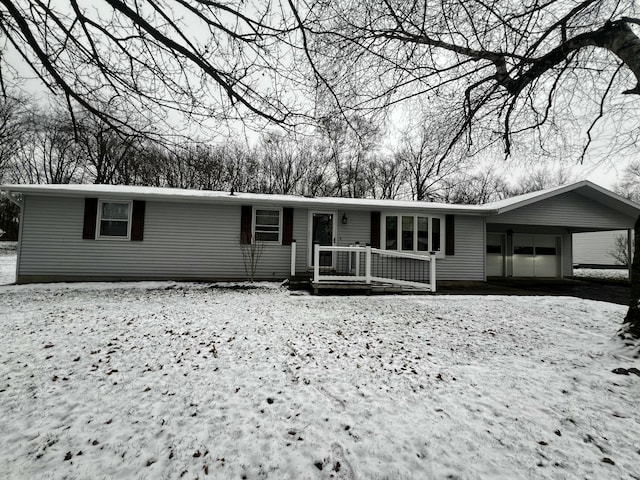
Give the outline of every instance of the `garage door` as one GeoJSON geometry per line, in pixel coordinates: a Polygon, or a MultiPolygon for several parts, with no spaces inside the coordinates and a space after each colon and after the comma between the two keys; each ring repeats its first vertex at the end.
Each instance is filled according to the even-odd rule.
{"type": "Polygon", "coordinates": [[[505,237],[501,234],[487,234],[486,249],[486,276],[504,276],[505,274],[504,270],[505,264],[504,258],[505,246],[505,237]]]}
{"type": "Polygon", "coordinates": [[[555,236],[514,235],[513,246],[513,276],[520,277],[560,277],[559,260],[560,260],[558,244],[559,238],[555,236]]]}

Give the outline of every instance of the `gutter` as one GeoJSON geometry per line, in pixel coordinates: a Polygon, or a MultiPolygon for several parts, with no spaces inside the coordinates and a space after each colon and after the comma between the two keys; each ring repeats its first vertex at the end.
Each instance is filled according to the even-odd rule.
{"type": "Polygon", "coordinates": [[[417,202],[409,202],[396,206],[392,200],[385,201],[381,204],[372,199],[360,199],[364,202],[355,202],[337,197],[320,197],[316,199],[297,196],[278,195],[271,198],[266,194],[261,194],[257,199],[253,194],[237,193],[230,195],[206,195],[190,194],[186,189],[177,189],[180,193],[172,195],[165,192],[145,192],[135,191],[135,187],[130,191],[123,190],[117,191],[107,189],[78,187],[71,189],[48,188],[42,185],[35,186],[29,185],[0,185],[0,189],[4,189],[5,194],[14,195],[10,200],[20,206],[21,199],[15,196],[29,194],[59,197],[75,197],[98,196],[106,198],[117,199],[123,198],[181,203],[210,203],[239,205],[243,204],[264,205],[273,205],[298,208],[334,209],[364,211],[380,210],[385,211],[420,210],[444,214],[459,214],[473,216],[484,216],[497,214],[500,210],[493,208],[487,209],[482,206],[469,206],[440,204],[436,207],[428,202],[424,204],[417,202]]]}

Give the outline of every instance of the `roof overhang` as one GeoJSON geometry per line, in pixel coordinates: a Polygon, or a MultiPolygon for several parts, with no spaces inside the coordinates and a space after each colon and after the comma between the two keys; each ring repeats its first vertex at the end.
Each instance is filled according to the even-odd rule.
{"type": "Polygon", "coordinates": [[[173,202],[254,205],[342,210],[418,211],[445,214],[459,214],[481,216],[495,216],[572,191],[633,218],[640,216],[640,204],[633,202],[589,181],[582,181],[572,184],[530,193],[483,205],[470,205],[448,204],[432,202],[332,197],[309,197],[293,195],[235,193],[216,191],[138,186],[80,184],[50,185],[46,184],[14,185],[0,185],[0,191],[16,204],[21,205],[21,195],[33,195],[67,197],[97,197],[117,199],[134,199],[173,202]]]}
{"type": "Polygon", "coordinates": [[[585,180],[573,184],[565,185],[544,190],[530,193],[487,204],[484,206],[496,209],[495,214],[502,214],[520,208],[560,195],[570,192],[574,192],[634,218],[640,216],[640,204],[627,199],[615,193],[589,181],[585,180]]]}
{"type": "Polygon", "coordinates": [[[431,213],[477,215],[483,216],[494,212],[478,205],[461,205],[426,202],[353,198],[323,197],[308,197],[293,195],[235,193],[215,191],[136,186],[106,185],[39,185],[0,185],[0,190],[6,195],[34,195],[64,197],[97,197],[117,199],[121,198],[170,202],[202,203],[275,206],[313,208],[317,209],[366,210],[384,210],[388,211],[402,210],[427,211],[431,213]]]}

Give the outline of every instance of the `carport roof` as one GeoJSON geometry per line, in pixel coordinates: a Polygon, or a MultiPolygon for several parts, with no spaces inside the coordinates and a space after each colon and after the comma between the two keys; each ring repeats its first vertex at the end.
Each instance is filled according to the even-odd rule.
{"type": "Polygon", "coordinates": [[[584,180],[572,184],[560,186],[521,195],[498,201],[485,204],[482,206],[491,211],[492,214],[502,214],[547,199],[570,192],[574,192],[592,200],[600,203],[629,216],[636,217],[640,215],[640,204],[627,199],[615,193],[589,181],[584,180]]]}

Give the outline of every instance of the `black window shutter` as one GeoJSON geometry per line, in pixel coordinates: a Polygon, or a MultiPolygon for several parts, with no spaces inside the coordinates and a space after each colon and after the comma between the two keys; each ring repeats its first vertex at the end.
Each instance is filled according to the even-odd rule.
{"type": "Polygon", "coordinates": [[[132,216],[131,237],[131,241],[142,241],[143,239],[144,228],[145,210],[145,201],[134,200],[132,208],[132,216]]]}
{"type": "Polygon", "coordinates": [[[445,220],[445,255],[452,256],[455,254],[455,215],[446,215],[445,220]]]}
{"type": "Polygon", "coordinates": [[[98,198],[85,198],[84,217],[82,239],[95,239],[96,233],[97,210],[98,198]]]}
{"type": "Polygon", "coordinates": [[[372,211],[371,214],[371,234],[370,243],[371,247],[376,248],[380,248],[380,224],[381,214],[380,212],[372,211]]]}
{"type": "Polygon", "coordinates": [[[291,245],[293,237],[293,208],[283,208],[283,230],[282,245],[291,245]]]}
{"type": "Polygon", "coordinates": [[[240,244],[251,244],[252,218],[253,210],[251,206],[247,206],[243,205],[241,208],[241,221],[240,244]]]}

